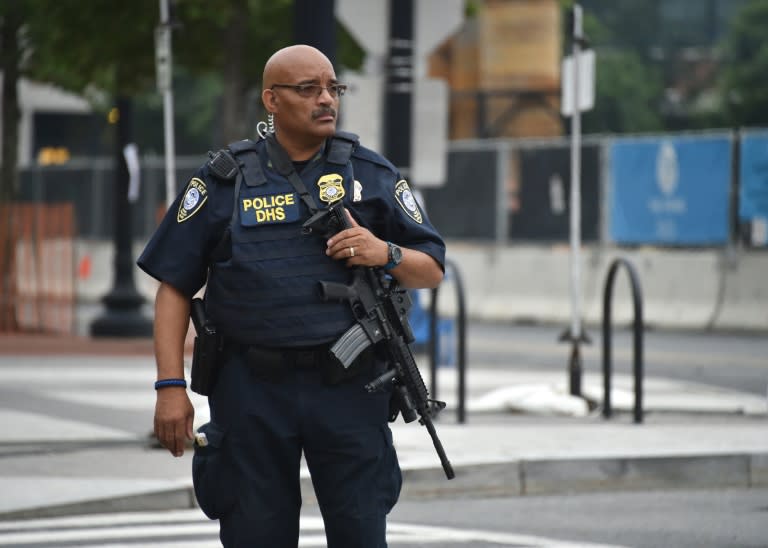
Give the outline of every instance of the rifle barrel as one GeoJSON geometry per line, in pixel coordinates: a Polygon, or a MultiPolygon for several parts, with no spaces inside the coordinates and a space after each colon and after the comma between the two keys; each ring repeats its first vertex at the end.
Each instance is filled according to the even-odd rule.
{"type": "Polygon", "coordinates": [[[446,476],[449,480],[454,478],[455,474],[454,470],[437,435],[436,430],[432,421],[428,414],[422,415],[421,422],[425,425],[433,443],[435,449],[439,457],[446,476]]]}

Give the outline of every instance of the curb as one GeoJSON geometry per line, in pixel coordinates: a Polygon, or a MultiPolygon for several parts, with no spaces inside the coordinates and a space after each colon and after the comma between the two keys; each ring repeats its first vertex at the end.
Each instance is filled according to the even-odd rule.
{"type": "Polygon", "coordinates": [[[190,486],[178,488],[124,496],[99,498],[72,503],[29,508],[0,513],[0,521],[47,518],[93,514],[148,511],[163,511],[173,509],[188,509],[197,507],[193,490],[190,486]]]}
{"type": "Polygon", "coordinates": [[[526,496],[615,491],[636,491],[660,489],[738,487],[736,488],[768,487],[768,453],[738,453],[730,454],[559,459],[526,460],[470,465],[456,467],[456,479],[446,482],[442,468],[415,469],[404,471],[404,483],[402,497],[412,498],[453,496],[526,496]]]}
{"type": "MultiPolygon", "coordinates": [[[[768,487],[768,452],[698,455],[521,460],[455,465],[456,477],[448,482],[441,467],[403,469],[404,482],[400,500],[410,500],[452,496],[477,497],[510,496],[530,496],[617,491],[643,491],[659,489],[740,488],[768,487]]],[[[191,481],[187,486],[125,496],[99,498],[75,503],[23,509],[0,513],[0,521],[23,519],[60,517],[87,514],[197,508],[191,481]]],[[[302,474],[301,483],[302,499],[305,504],[316,504],[310,478],[302,474]]]]}

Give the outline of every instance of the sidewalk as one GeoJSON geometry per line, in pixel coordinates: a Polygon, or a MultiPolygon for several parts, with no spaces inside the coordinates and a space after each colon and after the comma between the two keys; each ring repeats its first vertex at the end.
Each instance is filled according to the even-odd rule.
{"type": "MultiPolygon", "coordinates": [[[[405,477],[403,497],[506,494],[527,495],[566,492],[692,487],[768,487],[768,402],[765,397],[657,378],[645,378],[645,423],[631,423],[632,379],[616,376],[612,396],[616,418],[606,422],[580,398],[568,396],[563,375],[530,370],[511,370],[471,363],[467,375],[467,423],[456,424],[456,370],[440,369],[437,396],[449,405],[435,426],[457,477],[447,482],[426,429],[417,423],[405,424],[400,420],[391,425],[405,477]]],[[[26,335],[0,338],[0,416],[3,426],[0,442],[0,519],[112,511],[188,508],[195,505],[190,478],[191,450],[178,460],[155,446],[150,435],[154,403],[151,385],[155,375],[151,341],[97,340],[26,335]]],[[[602,399],[602,379],[586,374],[583,379],[583,394],[592,401],[602,399]]],[[[204,422],[207,409],[205,399],[192,394],[197,413],[196,423],[204,422]]],[[[304,501],[312,503],[311,487],[304,469],[304,501]]]]}

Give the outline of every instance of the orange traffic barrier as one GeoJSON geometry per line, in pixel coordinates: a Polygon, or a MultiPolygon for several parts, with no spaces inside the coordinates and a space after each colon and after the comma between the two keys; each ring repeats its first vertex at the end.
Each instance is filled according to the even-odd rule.
{"type": "Polygon", "coordinates": [[[74,240],[75,236],[74,209],[72,203],[50,204],[22,203],[0,204],[0,332],[16,332],[25,331],[59,333],[72,333],[74,328],[75,282],[74,240]]]}

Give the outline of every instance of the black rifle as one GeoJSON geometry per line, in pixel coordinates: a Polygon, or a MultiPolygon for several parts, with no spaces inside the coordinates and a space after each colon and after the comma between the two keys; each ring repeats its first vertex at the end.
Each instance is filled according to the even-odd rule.
{"type": "MultiPolygon", "coordinates": [[[[414,339],[407,317],[412,302],[407,290],[403,289],[379,267],[354,267],[352,282],[348,285],[332,282],[319,282],[321,297],[325,300],[341,300],[350,304],[357,323],[344,333],[329,350],[345,369],[349,368],[360,353],[368,347],[381,341],[390,369],[364,387],[369,392],[380,391],[392,384],[396,407],[390,418],[394,420],[399,410],[407,424],[417,418],[427,429],[448,479],[453,479],[455,474],[437,434],[432,420],[445,406],[444,402],[429,399],[427,390],[409,346],[414,339]]],[[[348,227],[346,212],[339,201],[312,216],[303,226],[304,233],[317,233],[327,238],[348,227]]]]}
{"type": "Polygon", "coordinates": [[[203,302],[200,298],[193,298],[191,304],[191,316],[196,332],[193,350],[193,358],[191,370],[191,390],[199,394],[207,396],[212,393],[217,374],[217,363],[221,339],[218,335],[215,327],[207,319],[203,302]]]}

